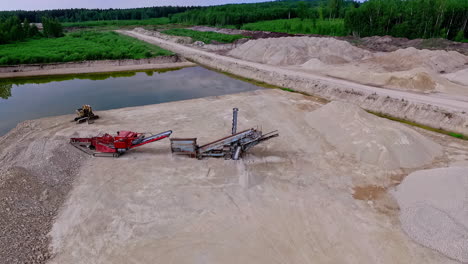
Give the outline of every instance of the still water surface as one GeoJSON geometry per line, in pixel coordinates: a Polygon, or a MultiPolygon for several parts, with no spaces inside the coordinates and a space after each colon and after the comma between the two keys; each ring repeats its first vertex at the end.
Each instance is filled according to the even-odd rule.
{"type": "Polygon", "coordinates": [[[56,77],[0,80],[0,136],[5,134],[20,122],[43,117],[69,114],[73,114],[75,110],[84,104],[90,104],[96,111],[126,107],[146,105],[197,98],[237,93],[256,90],[262,88],[252,84],[241,81],[201,67],[192,67],[170,71],[155,71],[80,75],[56,77]]]}

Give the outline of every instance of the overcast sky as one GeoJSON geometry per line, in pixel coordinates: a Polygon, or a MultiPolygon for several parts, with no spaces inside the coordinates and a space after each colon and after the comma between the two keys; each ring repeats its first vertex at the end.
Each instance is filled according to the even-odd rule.
{"type": "Polygon", "coordinates": [[[267,0],[0,0],[0,10],[36,10],[53,9],[76,8],[126,8],[143,7],[154,6],[177,5],[216,5],[230,3],[245,3],[264,2],[267,0]]]}

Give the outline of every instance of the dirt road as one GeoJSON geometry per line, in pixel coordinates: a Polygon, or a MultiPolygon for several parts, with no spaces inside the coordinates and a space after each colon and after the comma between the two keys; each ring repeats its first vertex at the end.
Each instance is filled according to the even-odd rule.
{"type": "Polygon", "coordinates": [[[142,30],[132,31],[117,31],[120,33],[137,38],[175,52],[185,57],[217,69],[260,81],[305,92],[333,100],[339,99],[352,102],[366,109],[380,112],[438,128],[460,132],[468,135],[468,98],[461,96],[457,96],[442,94],[432,94],[428,95],[380,88],[366,85],[359,84],[348,81],[301,72],[268,65],[241,60],[204,51],[151,36],[145,35],[142,30]],[[390,106],[382,102],[389,100],[394,100],[390,106]],[[440,115],[428,113],[430,111],[439,111],[440,115]],[[397,105],[397,101],[402,101],[403,105],[397,105]],[[445,117],[448,112],[451,118],[445,117]]]}

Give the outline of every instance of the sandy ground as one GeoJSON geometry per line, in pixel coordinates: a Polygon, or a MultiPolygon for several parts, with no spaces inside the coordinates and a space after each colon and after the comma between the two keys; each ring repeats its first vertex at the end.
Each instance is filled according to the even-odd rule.
{"type": "Polygon", "coordinates": [[[195,66],[196,64],[189,62],[179,62],[175,63],[149,64],[120,66],[102,65],[90,67],[76,68],[53,69],[32,71],[22,72],[16,72],[0,73],[0,78],[30,77],[35,76],[62,75],[74,74],[93,73],[115,72],[124,71],[147,70],[173,68],[186,67],[195,66]]]}
{"type": "Polygon", "coordinates": [[[446,73],[452,73],[456,76],[464,75],[468,67],[468,56],[454,51],[434,50],[420,50],[413,48],[400,49],[392,52],[373,53],[367,50],[356,47],[345,41],[324,37],[320,38],[306,37],[283,37],[283,38],[251,40],[229,52],[228,55],[245,60],[294,69],[301,71],[352,81],[357,83],[392,89],[397,89],[422,93],[444,93],[468,97],[468,83],[454,82],[444,77],[446,73]]]}
{"type": "Polygon", "coordinates": [[[209,52],[152,36],[152,32],[148,32],[143,29],[136,29],[132,31],[117,31],[119,32],[162,47],[194,61],[227,72],[271,84],[289,88],[315,95],[331,100],[343,100],[357,104],[368,110],[379,112],[402,118],[433,127],[445,129],[449,131],[455,131],[459,133],[468,134],[468,96],[440,93],[420,93],[412,91],[390,89],[364,84],[311,72],[302,71],[293,68],[248,61],[209,52]]]}
{"type": "Polygon", "coordinates": [[[446,255],[468,264],[468,167],[451,167],[417,171],[411,174],[398,186],[396,192],[393,193],[397,200],[401,210],[400,217],[403,229],[411,238],[425,246],[439,251],[446,255]]]}
{"type": "MultiPolygon", "coordinates": [[[[162,263],[450,263],[456,263],[441,254],[412,242],[401,229],[398,218],[398,205],[385,190],[399,183],[404,176],[417,169],[468,164],[468,146],[464,141],[420,130],[415,132],[443,146],[443,152],[429,164],[413,169],[390,169],[359,160],[357,156],[339,150],[327,140],[324,133],[316,129],[317,123],[310,115],[322,105],[311,97],[277,90],[263,90],[247,93],[99,112],[102,118],[93,125],[77,126],[69,122],[70,116],[55,117],[26,122],[0,140],[16,142],[0,152],[0,158],[8,163],[6,170],[15,166],[30,170],[37,164],[48,166],[49,156],[55,155],[58,148],[63,148],[62,164],[78,164],[73,188],[58,215],[50,232],[53,257],[48,263],[152,263],[156,260],[162,263]],[[124,129],[146,132],[174,131],[173,137],[198,137],[200,144],[229,134],[231,123],[231,108],[240,108],[239,129],[260,126],[266,132],[278,128],[281,136],[256,147],[241,161],[227,161],[220,159],[199,160],[172,156],[169,149],[169,141],[165,140],[139,148],[118,159],[98,158],[91,159],[67,144],[68,136],[91,136],[101,132],[113,132],[124,129]],[[13,157],[21,153],[21,160],[13,157]]],[[[381,127],[394,122],[384,120],[381,127]]]]}

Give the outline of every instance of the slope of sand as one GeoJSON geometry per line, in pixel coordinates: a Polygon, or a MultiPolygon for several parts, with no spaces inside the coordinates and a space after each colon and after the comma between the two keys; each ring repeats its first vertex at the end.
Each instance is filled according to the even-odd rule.
{"type": "Polygon", "coordinates": [[[251,61],[274,65],[297,65],[305,63],[312,59],[317,59],[324,63],[335,64],[344,63],[362,59],[371,55],[371,53],[365,50],[353,46],[347,42],[338,40],[331,38],[287,37],[275,38],[251,40],[229,52],[228,55],[246,60],[251,61]]]}
{"type": "Polygon", "coordinates": [[[307,115],[307,119],[313,126],[327,141],[341,152],[353,155],[357,161],[373,164],[385,169],[416,168],[431,163],[434,158],[442,154],[442,147],[413,130],[401,124],[377,117],[352,104],[334,101],[307,115]]]}
{"type": "Polygon", "coordinates": [[[420,50],[410,47],[411,48],[401,49],[393,52],[385,53],[378,53],[372,58],[362,62],[372,62],[380,66],[384,69],[389,72],[410,70],[416,68],[422,68],[437,72],[452,72],[465,66],[468,61],[468,57],[455,51],[431,50],[420,50]]]}
{"type": "MultiPolygon", "coordinates": [[[[308,115],[323,106],[310,97],[276,90],[264,90],[248,93],[100,112],[101,119],[93,125],[80,126],[80,130],[68,123],[54,134],[61,137],[87,136],[124,129],[156,132],[173,129],[173,137],[197,137],[200,145],[231,133],[232,107],[239,107],[239,129],[260,126],[265,133],[278,128],[280,136],[254,148],[240,161],[226,161],[222,159],[206,159],[201,161],[181,156],[172,156],[169,149],[169,141],[165,140],[136,149],[118,159],[89,159],[82,165],[74,187],[51,230],[52,246],[55,256],[49,263],[202,263],[455,263],[439,253],[418,245],[406,236],[399,226],[396,203],[384,191],[370,195],[367,190],[385,190],[382,186],[390,186],[404,171],[392,172],[378,165],[366,163],[344,154],[326,141],[308,115]]],[[[468,153],[462,146],[456,150],[468,153]]],[[[369,139],[376,137],[369,131],[369,139]]]]}
{"type": "Polygon", "coordinates": [[[419,243],[430,248],[437,250],[450,257],[468,264],[468,168],[456,167],[417,171],[409,175],[397,188],[394,194],[401,209],[400,218],[403,228],[410,237],[419,243]]]}
{"type": "Polygon", "coordinates": [[[391,52],[372,53],[366,50],[352,46],[349,42],[328,38],[302,37],[286,37],[284,38],[276,38],[252,40],[230,51],[228,55],[245,60],[273,65],[282,66],[306,72],[311,72],[365,84],[395,89],[402,89],[420,92],[442,92],[460,95],[468,96],[468,84],[460,77],[468,67],[468,57],[455,51],[429,50],[420,50],[413,48],[402,49],[391,52]],[[448,73],[453,73],[453,75],[444,75],[448,73]]]}

